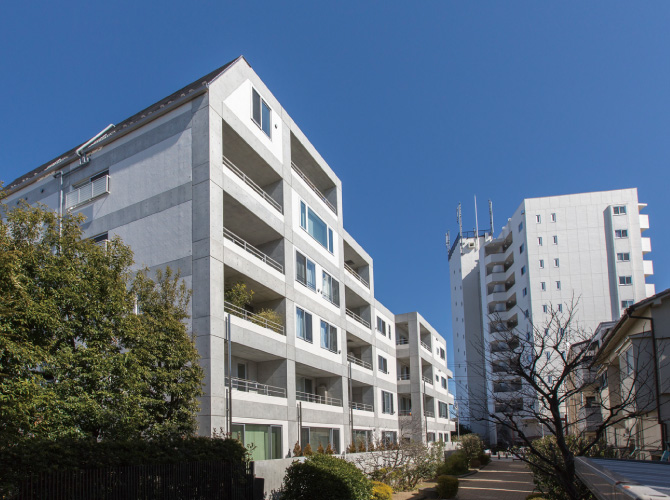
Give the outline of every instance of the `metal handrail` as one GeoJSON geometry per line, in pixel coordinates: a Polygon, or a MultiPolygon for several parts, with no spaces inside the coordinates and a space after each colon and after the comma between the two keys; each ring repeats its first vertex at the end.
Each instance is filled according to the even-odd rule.
{"type": "Polygon", "coordinates": [[[238,246],[259,259],[268,265],[274,268],[283,274],[284,273],[283,266],[278,262],[273,259],[231,231],[224,227],[223,230],[223,235],[238,246]]]}
{"type": "Polygon", "coordinates": [[[408,373],[404,373],[406,374],[402,374],[398,375],[398,380],[410,380],[410,374],[408,373]]]}
{"type": "Polygon", "coordinates": [[[421,346],[425,348],[426,350],[431,351],[432,351],[430,346],[424,342],[422,341],[420,341],[421,346]]]}
{"type": "Polygon", "coordinates": [[[355,402],[350,402],[350,408],[356,410],[372,412],[373,411],[373,406],[368,404],[355,402]]]}
{"type": "Polygon", "coordinates": [[[403,417],[404,416],[411,416],[412,414],[411,410],[399,410],[399,416],[403,417]]]}
{"type": "Polygon", "coordinates": [[[357,321],[362,324],[368,328],[370,328],[370,323],[365,320],[361,317],[349,309],[347,307],[346,311],[346,315],[357,321]]]}
{"type": "Polygon", "coordinates": [[[282,335],[285,335],[284,330],[284,326],[278,323],[274,322],[256,314],[252,313],[229,302],[224,301],[224,311],[251,322],[274,331],[282,335]]]}
{"type": "Polygon", "coordinates": [[[291,162],[292,167],[303,181],[309,186],[328,207],[337,215],[337,210],[332,204],[311,181],[297,166],[294,162],[291,162]]]}
{"type": "Polygon", "coordinates": [[[407,338],[399,337],[397,337],[396,341],[396,345],[405,345],[409,344],[409,342],[407,338]]]}
{"type": "Polygon", "coordinates": [[[368,282],[364,279],[352,268],[347,264],[345,262],[344,265],[345,269],[364,285],[365,287],[370,288],[370,286],[368,282]]]}
{"type": "MultiPolygon", "coordinates": [[[[278,387],[260,383],[253,381],[233,377],[231,381],[232,383],[232,388],[244,392],[253,392],[264,395],[278,397],[286,398],[287,396],[285,388],[278,387]]],[[[229,377],[225,377],[225,382],[228,386],[229,377]]]]}
{"type": "Polygon", "coordinates": [[[365,368],[372,370],[372,366],[371,363],[364,361],[363,360],[358,358],[351,354],[347,354],[347,359],[353,363],[365,368]]]}
{"type": "Polygon", "coordinates": [[[433,381],[432,379],[425,376],[422,376],[422,380],[427,383],[431,385],[433,385],[433,381]]]}
{"type": "Polygon", "coordinates": [[[223,155],[223,163],[239,177],[250,187],[274,208],[278,211],[283,214],[283,210],[282,206],[257,184],[228,159],[223,155]]]}
{"type": "Polygon", "coordinates": [[[428,417],[434,418],[435,416],[434,411],[424,410],[424,414],[427,418],[428,417]]]}
{"type": "Polygon", "coordinates": [[[324,404],[334,406],[343,406],[342,400],[337,398],[326,397],[315,394],[308,393],[300,391],[296,391],[296,399],[299,401],[311,402],[319,404],[324,404]]]}

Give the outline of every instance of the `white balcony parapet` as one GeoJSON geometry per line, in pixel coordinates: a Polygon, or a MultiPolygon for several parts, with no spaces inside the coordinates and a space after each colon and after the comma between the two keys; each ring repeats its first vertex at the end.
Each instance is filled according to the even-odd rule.
{"type": "Polygon", "coordinates": [[[350,402],[350,408],[357,410],[364,411],[373,412],[373,406],[368,404],[355,402],[350,402]]]}
{"type": "Polygon", "coordinates": [[[337,210],[332,204],[299,168],[296,164],[292,162],[291,164],[293,169],[298,175],[317,195],[335,214],[337,214],[337,210]]]}
{"type": "Polygon", "coordinates": [[[654,274],[653,265],[653,261],[647,260],[643,260],[643,271],[645,276],[650,276],[654,274]]]}
{"type": "Polygon", "coordinates": [[[223,232],[224,237],[225,237],[244,250],[253,255],[271,267],[283,274],[284,273],[283,266],[278,262],[273,259],[231,231],[224,227],[223,232]]]}
{"type": "Polygon", "coordinates": [[[646,283],[645,286],[645,291],[646,297],[650,297],[654,295],[655,295],[655,284],[646,283]]]}
{"type": "Polygon", "coordinates": [[[354,355],[348,353],[347,357],[348,361],[349,361],[357,365],[367,369],[372,370],[372,366],[371,363],[367,362],[355,357],[354,355]]]}
{"type": "Polygon", "coordinates": [[[402,337],[398,337],[396,340],[396,345],[405,345],[409,344],[409,342],[407,338],[402,337]]]}
{"type": "Polygon", "coordinates": [[[650,225],[649,224],[649,218],[648,214],[639,214],[640,229],[643,231],[649,229],[650,225]]]}
{"type": "Polygon", "coordinates": [[[398,375],[398,380],[410,380],[410,374],[406,373],[398,375]]]}
{"type": "Polygon", "coordinates": [[[347,271],[367,288],[371,288],[370,287],[369,283],[358,274],[355,270],[345,263],[344,266],[347,271]]]}
{"type": "Polygon", "coordinates": [[[268,203],[274,208],[278,211],[283,214],[283,210],[282,206],[243,172],[227,158],[223,155],[223,163],[241,179],[253,190],[259,195],[268,203]]]}
{"type": "Polygon", "coordinates": [[[361,317],[349,309],[347,307],[346,311],[346,315],[350,317],[368,328],[370,328],[370,323],[365,320],[361,317]]]}
{"type": "Polygon", "coordinates": [[[422,380],[426,383],[432,385],[433,385],[433,380],[431,378],[424,376],[423,375],[422,380]]]}
{"type": "Polygon", "coordinates": [[[333,406],[337,406],[342,407],[343,405],[342,400],[337,398],[326,397],[315,394],[308,393],[300,391],[296,391],[296,399],[299,401],[310,402],[319,404],[323,404],[333,406]]]}
{"type": "Polygon", "coordinates": [[[425,349],[432,352],[431,347],[429,345],[422,341],[420,341],[421,346],[425,349]]]}
{"type": "Polygon", "coordinates": [[[229,302],[224,301],[224,311],[263,327],[271,330],[282,335],[285,335],[284,330],[284,326],[280,324],[267,319],[257,314],[252,313],[229,302]]]}
{"type": "Polygon", "coordinates": [[[433,411],[425,410],[424,411],[424,415],[427,417],[433,418],[435,417],[435,413],[433,411]]]}
{"type": "Polygon", "coordinates": [[[109,175],[104,175],[75,189],[72,191],[65,194],[65,208],[69,209],[87,202],[104,194],[109,193],[109,175]]]}
{"type": "MultiPolygon", "coordinates": [[[[269,396],[286,398],[287,397],[285,388],[277,387],[248,380],[232,377],[232,388],[242,392],[250,392],[269,396]]],[[[226,386],[228,386],[229,381],[229,377],[225,377],[226,386]]]]}
{"type": "Polygon", "coordinates": [[[648,253],[652,251],[650,238],[646,237],[642,237],[641,240],[642,253],[644,254],[648,253]]]}

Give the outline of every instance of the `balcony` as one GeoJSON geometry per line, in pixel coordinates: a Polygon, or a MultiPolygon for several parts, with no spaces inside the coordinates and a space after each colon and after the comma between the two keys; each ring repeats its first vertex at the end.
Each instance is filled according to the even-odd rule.
{"type": "Polygon", "coordinates": [[[429,345],[423,341],[420,341],[420,343],[421,347],[422,347],[428,351],[432,353],[432,351],[430,345],[429,345]]]}
{"type": "Polygon", "coordinates": [[[374,410],[372,405],[352,401],[349,405],[351,409],[356,410],[362,411],[373,412],[374,410]]]}
{"type": "Polygon", "coordinates": [[[109,193],[109,175],[104,175],[65,194],[65,208],[69,209],[85,203],[104,194],[109,193]]]}
{"type": "Polygon", "coordinates": [[[224,311],[260,326],[273,331],[281,335],[285,335],[284,326],[278,323],[269,320],[257,314],[255,314],[226,301],[224,301],[224,311]]]}
{"type": "Polygon", "coordinates": [[[397,337],[396,340],[396,345],[408,345],[409,343],[408,339],[404,337],[397,337]]]}
{"type": "Polygon", "coordinates": [[[358,274],[355,270],[345,263],[344,265],[345,269],[346,270],[356,279],[367,288],[369,289],[370,287],[369,283],[358,274]]]}
{"type": "Polygon", "coordinates": [[[639,220],[641,232],[646,230],[650,228],[649,221],[649,216],[646,214],[639,214],[639,220]]]}
{"type": "Polygon", "coordinates": [[[346,315],[359,323],[369,329],[371,327],[370,323],[357,314],[350,310],[350,309],[346,308],[346,315]]]}
{"type": "Polygon", "coordinates": [[[291,162],[291,166],[296,173],[314,192],[317,196],[333,213],[337,215],[337,209],[333,205],[326,197],[310,180],[300,169],[294,162],[291,162]]]}
{"type": "Polygon", "coordinates": [[[641,238],[641,243],[642,253],[644,254],[648,253],[652,251],[650,238],[644,237],[641,238]]]}
{"type": "Polygon", "coordinates": [[[404,380],[410,380],[410,374],[408,373],[402,373],[398,375],[397,379],[401,381],[404,380]]]}
{"type": "Polygon", "coordinates": [[[422,380],[426,383],[432,385],[433,385],[433,381],[432,378],[426,377],[427,376],[422,376],[422,380]]]}
{"type": "Polygon", "coordinates": [[[425,417],[434,418],[435,416],[435,415],[434,411],[426,410],[424,410],[424,415],[425,417]]]}
{"type": "Polygon", "coordinates": [[[283,266],[278,262],[267,255],[231,231],[224,227],[223,232],[224,237],[242,249],[259,259],[259,260],[283,274],[284,270],[283,266]]]}
{"type": "Polygon", "coordinates": [[[340,407],[344,406],[341,399],[318,395],[300,391],[296,391],[296,399],[299,401],[314,403],[332,406],[340,407]]]}
{"type": "Polygon", "coordinates": [[[308,149],[296,135],[291,133],[290,141],[291,161],[292,169],[295,174],[316,196],[327,208],[335,214],[338,213],[338,196],[336,182],[329,172],[319,163],[308,149]]]}
{"type": "Polygon", "coordinates": [[[650,276],[654,274],[653,265],[653,261],[645,260],[643,260],[643,268],[644,276],[650,276]]]}
{"type": "Polygon", "coordinates": [[[412,411],[410,410],[399,410],[399,412],[398,412],[400,417],[411,417],[412,415],[412,411]]]}
{"type": "Polygon", "coordinates": [[[275,397],[286,398],[286,389],[284,388],[259,383],[254,381],[233,377],[232,380],[228,377],[225,378],[226,388],[231,380],[232,388],[235,390],[269,396],[275,397]]]}
{"type": "Polygon", "coordinates": [[[279,212],[283,214],[283,209],[281,205],[241,170],[230,160],[223,155],[223,164],[227,167],[266,202],[279,212]]]}
{"type": "Polygon", "coordinates": [[[358,358],[351,354],[347,354],[347,360],[352,363],[363,368],[365,368],[369,370],[372,370],[372,364],[368,362],[358,358]]]}

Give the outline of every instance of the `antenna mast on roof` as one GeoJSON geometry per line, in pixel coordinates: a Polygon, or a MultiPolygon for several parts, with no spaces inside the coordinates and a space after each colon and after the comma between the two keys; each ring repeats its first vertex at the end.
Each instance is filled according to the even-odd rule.
{"type": "Polygon", "coordinates": [[[459,242],[461,249],[463,244],[462,237],[463,234],[462,229],[462,222],[461,207],[461,203],[459,202],[457,209],[457,221],[459,228],[459,242]]]}
{"type": "Polygon", "coordinates": [[[493,213],[492,200],[488,199],[489,209],[490,225],[491,237],[495,236],[494,235],[494,230],[493,213]]]}

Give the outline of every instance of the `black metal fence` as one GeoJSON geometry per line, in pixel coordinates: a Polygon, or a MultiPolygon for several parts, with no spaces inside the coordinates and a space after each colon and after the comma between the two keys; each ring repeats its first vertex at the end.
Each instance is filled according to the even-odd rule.
{"type": "Polygon", "coordinates": [[[194,462],[162,465],[145,465],[39,474],[25,481],[21,486],[17,499],[24,500],[78,500],[89,499],[112,500],[183,500],[254,500],[254,482],[253,461],[248,466],[233,464],[226,462],[194,462]]]}

